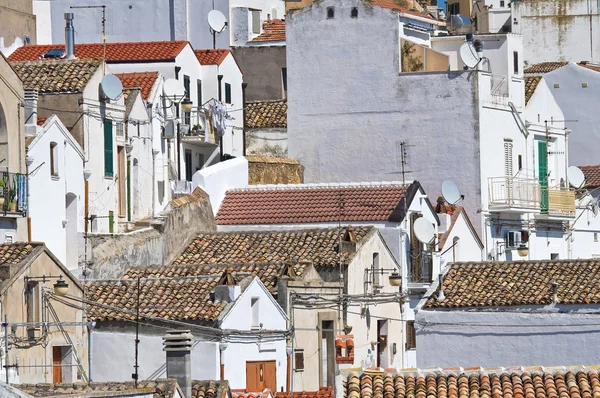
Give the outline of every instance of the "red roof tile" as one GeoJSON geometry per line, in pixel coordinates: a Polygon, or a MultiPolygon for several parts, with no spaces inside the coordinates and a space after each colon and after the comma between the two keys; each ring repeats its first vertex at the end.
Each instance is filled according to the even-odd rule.
{"type": "Polygon", "coordinates": [[[390,9],[395,11],[428,19],[435,21],[441,21],[434,18],[427,14],[425,14],[415,11],[410,10],[405,7],[400,5],[394,0],[371,0],[371,4],[384,8],[390,9]]]}
{"type": "Polygon", "coordinates": [[[600,72],[600,65],[596,64],[581,63],[578,65],[588,69],[598,72],[600,72]]]}
{"type": "Polygon", "coordinates": [[[281,19],[275,19],[263,22],[263,33],[251,40],[251,42],[263,42],[286,41],[286,29],[285,20],[281,19]]]}
{"type": "Polygon", "coordinates": [[[230,52],[230,50],[224,49],[207,49],[203,50],[196,50],[194,51],[199,62],[203,65],[220,65],[225,59],[230,52]]]}
{"type": "Polygon", "coordinates": [[[148,100],[155,82],[158,77],[158,72],[137,72],[133,73],[129,73],[115,74],[120,79],[122,84],[125,89],[140,88],[143,96],[144,100],[148,100]]]}
{"type": "Polygon", "coordinates": [[[591,189],[600,187],[600,165],[593,166],[582,166],[580,167],[584,174],[586,179],[585,184],[585,188],[591,189]]]}
{"type": "Polygon", "coordinates": [[[524,71],[525,74],[540,74],[547,73],[551,72],[568,64],[568,62],[541,62],[543,63],[534,64],[526,68],[524,71]]]}
{"type": "MultiPolygon", "coordinates": [[[[78,44],[75,45],[75,54],[78,58],[105,58],[106,62],[125,62],[129,61],[134,62],[162,62],[173,61],[178,54],[189,44],[187,41],[163,41],[159,42],[135,42],[107,43],[106,48],[106,56],[104,57],[104,49],[102,43],[78,44]]],[[[19,61],[36,60],[52,49],[64,49],[64,45],[57,44],[55,45],[30,45],[21,47],[12,53],[8,59],[10,61],[19,61]]]]}
{"type": "Polygon", "coordinates": [[[404,185],[381,185],[361,186],[357,185],[312,187],[304,185],[292,188],[244,189],[228,191],[216,217],[217,224],[223,225],[303,223],[366,221],[401,221],[401,202],[405,196],[408,186],[404,185]],[[340,209],[340,201],[344,202],[340,209]]]}

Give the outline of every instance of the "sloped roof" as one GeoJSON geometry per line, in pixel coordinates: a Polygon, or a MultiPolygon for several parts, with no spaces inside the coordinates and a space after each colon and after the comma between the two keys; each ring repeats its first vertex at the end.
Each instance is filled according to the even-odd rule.
{"type": "Polygon", "coordinates": [[[600,187],[600,165],[595,165],[593,166],[581,166],[580,168],[584,174],[586,179],[585,182],[585,187],[588,189],[592,189],[600,187]]]}
{"type": "MultiPolygon", "coordinates": [[[[176,57],[189,43],[186,41],[161,41],[157,42],[128,42],[106,43],[106,55],[104,56],[104,48],[103,43],[75,44],[74,49],[75,56],[79,58],[104,58],[107,63],[116,62],[166,62],[173,61],[176,57]]],[[[38,60],[51,49],[64,50],[65,46],[58,44],[54,45],[33,45],[23,46],[14,51],[9,57],[9,61],[17,61],[38,60]]]]}
{"type": "Polygon", "coordinates": [[[286,41],[286,27],[284,19],[274,19],[272,20],[268,20],[263,23],[263,33],[251,40],[250,42],[269,42],[286,41]]]}
{"type": "Polygon", "coordinates": [[[541,76],[525,76],[525,95],[526,105],[529,102],[542,78],[541,76]]]}
{"type": "Polygon", "coordinates": [[[438,244],[439,250],[442,250],[451,234],[454,227],[461,215],[463,216],[467,225],[474,236],[480,248],[483,248],[483,244],[468,215],[464,208],[465,207],[453,205],[446,205],[447,210],[448,209],[447,213],[451,216],[450,224],[446,232],[440,236],[438,244]]]}
{"type": "Polygon", "coordinates": [[[158,72],[137,72],[133,73],[126,73],[116,74],[125,89],[140,88],[143,98],[147,101],[152,91],[152,89],[158,77],[158,72]]]}
{"type": "Polygon", "coordinates": [[[84,89],[98,68],[102,65],[102,60],[92,58],[90,59],[62,60],[11,62],[11,65],[17,73],[22,81],[24,88],[29,89],[36,90],[41,93],[81,93],[84,89]]]}
{"type": "MultiPolygon", "coordinates": [[[[340,229],[334,228],[271,231],[255,231],[225,232],[202,234],[195,238],[191,243],[173,263],[173,265],[224,264],[246,262],[281,262],[298,263],[302,261],[308,261],[313,263],[315,267],[324,266],[334,267],[338,266],[341,258],[343,264],[349,264],[353,258],[355,253],[343,250],[338,255],[340,236],[343,241],[348,239],[347,232],[349,227],[340,229]]],[[[351,228],[351,234],[356,242],[360,242],[372,233],[376,231],[374,227],[351,228]]]]}
{"type": "Polygon", "coordinates": [[[228,190],[216,216],[216,224],[223,225],[308,223],[364,221],[368,222],[381,221],[401,221],[402,205],[409,185],[372,183],[372,185],[354,185],[350,184],[328,185],[317,187],[309,185],[301,185],[290,187],[273,185],[266,189],[260,187],[228,190]]]}
{"type": "Polygon", "coordinates": [[[11,273],[9,268],[21,264],[31,256],[36,248],[44,246],[42,243],[34,242],[20,242],[16,243],[6,243],[0,244],[0,287],[3,282],[9,279],[11,273]]]}
{"type": "Polygon", "coordinates": [[[441,20],[438,20],[432,17],[428,14],[421,13],[417,11],[413,11],[400,4],[401,2],[398,0],[364,0],[367,2],[374,5],[384,8],[390,9],[399,12],[424,18],[429,19],[433,21],[442,22],[441,20]]]}
{"type": "Polygon", "coordinates": [[[230,50],[226,49],[205,49],[201,50],[195,50],[194,52],[200,64],[205,65],[220,65],[226,58],[230,54],[230,50]]]}
{"type": "Polygon", "coordinates": [[[256,128],[287,128],[287,100],[272,100],[270,101],[256,101],[247,103],[246,108],[246,126],[251,129],[256,128]]]}
{"type": "Polygon", "coordinates": [[[544,62],[540,63],[531,65],[524,70],[524,74],[540,74],[547,73],[551,72],[568,64],[568,62],[544,62]]]}
{"type": "Polygon", "coordinates": [[[557,304],[569,305],[600,304],[600,259],[574,259],[572,260],[559,260],[457,263],[451,265],[443,280],[444,300],[438,300],[439,286],[426,302],[424,308],[432,308],[501,307],[531,305],[547,305],[553,303],[553,283],[556,284],[557,304]]]}
{"type": "Polygon", "coordinates": [[[598,64],[583,63],[579,63],[578,65],[585,68],[598,72],[600,72],[600,65],[598,64]]]}
{"type": "MultiPolygon", "coordinates": [[[[47,383],[14,385],[12,386],[34,397],[55,397],[69,395],[75,395],[79,396],[83,395],[98,396],[103,393],[133,393],[137,392],[141,394],[153,393],[153,398],[172,398],[178,388],[177,380],[173,379],[158,379],[154,380],[139,381],[137,389],[133,381],[123,382],[107,382],[73,383],[51,384],[47,383]]],[[[200,395],[193,395],[194,398],[200,395]]]]}

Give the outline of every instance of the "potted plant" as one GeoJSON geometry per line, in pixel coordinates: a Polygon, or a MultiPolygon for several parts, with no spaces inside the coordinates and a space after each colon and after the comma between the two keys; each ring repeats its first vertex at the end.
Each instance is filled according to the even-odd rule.
{"type": "Polygon", "coordinates": [[[15,212],[17,211],[16,188],[13,187],[13,188],[9,190],[9,211],[11,212],[15,212]]]}
{"type": "Polygon", "coordinates": [[[5,200],[5,194],[7,178],[6,175],[3,175],[0,179],[0,209],[2,209],[4,208],[5,200]]]}

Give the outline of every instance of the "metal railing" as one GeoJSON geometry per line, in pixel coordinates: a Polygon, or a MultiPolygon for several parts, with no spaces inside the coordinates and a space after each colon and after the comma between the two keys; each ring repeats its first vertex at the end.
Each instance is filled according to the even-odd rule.
{"type": "Polygon", "coordinates": [[[411,257],[409,273],[410,278],[409,282],[414,283],[431,283],[433,274],[433,257],[431,252],[421,251],[417,253],[411,251],[411,257]]]}
{"type": "Polygon", "coordinates": [[[182,135],[182,139],[185,141],[190,141],[208,144],[216,145],[217,143],[214,135],[205,130],[200,128],[199,125],[193,125],[188,128],[182,135]]]}
{"type": "Polygon", "coordinates": [[[28,207],[28,199],[27,191],[28,187],[27,182],[27,175],[18,173],[11,173],[3,170],[0,174],[0,211],[5,214],[8,213],[21,213],[26,216],[28,207]]]}

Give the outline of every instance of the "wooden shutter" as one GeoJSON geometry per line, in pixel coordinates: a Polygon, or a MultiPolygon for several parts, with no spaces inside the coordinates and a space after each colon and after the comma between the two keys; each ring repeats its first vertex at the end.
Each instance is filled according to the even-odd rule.
{"type": "Polygon", "coordinates": [[[508,179],[513,177],[513,159],[512,155],[513,149],[513,145],[511,141],[505,141],[504,144],[505,169],[505,175],[508,179]]]}
{"type": "Polygon", "coordinates": [[[416,349],[416,334],[415,325],[414,321],[407,321],[406,324],[406,349],[416,349]]]}
{"type": "Polygon", "coordinates": [[[296,349],[294,355],[295,355],[294,360],[294,370],[297,371],[303,371],[304,369],[304,351],[301,349],[296,349]]]}
{"type": "Polygon", "coordinates": [[[107,177],[113,177],[114,173],[113,156],[113,129],[112,120],[108,119],[104,119],[104,153],[105,175],[107,177]]]}
{"type": "Polygon", "coordinates": [[[258,10],[253,10],[252,13],[252,32],[255,34],[260,34],[261,30],[261,12],[258,10]]]}

